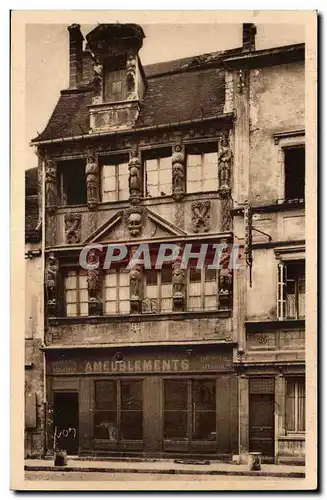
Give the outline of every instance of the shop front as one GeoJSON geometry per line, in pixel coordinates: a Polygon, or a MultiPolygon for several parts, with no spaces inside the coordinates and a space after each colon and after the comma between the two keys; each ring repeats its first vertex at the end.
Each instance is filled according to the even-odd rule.
{"type": "Polygon", "coordinates": [[[67,450],[68,454],[95,455],[134,454],[160,456],[185,454],[219,456],[228,458],[237,453],[238,441],[237,377],[233,372],[232,347],[212,345],[205,348],[201,347],[191,348],[173,347],[166,350],[159,348],[135,348],[123,349],[119,352],[112,349],[47,350],[47,449],[51,454],[55,438],[57,447],[67,450]]]}

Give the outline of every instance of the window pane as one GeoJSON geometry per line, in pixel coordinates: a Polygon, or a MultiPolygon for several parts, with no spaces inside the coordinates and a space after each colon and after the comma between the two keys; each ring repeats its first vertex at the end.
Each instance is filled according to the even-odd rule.
{"type": "Polygon", "coordinates": [[[164,410],[187,410],[187,381],[183,380],[164,380],[164,410]]]}
{"type": "Polygon", "coordinates": [[[187,192],[190,193],[201,192],[202,190],[202,186],[201,181],[191,182],[188,181],[187,184],[187,192]]]}
{"type": "Polygon", "coordinates": [[[164,411],[164,439],[187,439],[187,424],[188,418],[187,420],[188,415],[186,411],[164,411]]]}
{"type": "Polygon", "coordinates": [[[115,381],[107,381],[109,380],[103,381],[95,381],[95,399],[96,409],[107,410],[116,410],[117,406],[117,402],[116,383],[115,381]]]}
{"type": "Polygon", "coordinates": [[[205,164],[203,168],[203,178],[211,180],[211,185],[214,186],[214,182],[217,178],[218,180],[218,171],[217,164],[205,164]]]}
{"type": "Polygon", "coordinates": [[[215,411],[208,411],[204,412],[198,411],[193,410],[192,431],[192,439],[197,440],[216,441],[216,415],[215,411]]]}
{"type": "Polygon", "coordinates": [[[216,410],[216,384],[215,380],[197,380],[192,382],[192,395],[193,405],[195,409],[212,410],[216,410]]]}
{"type": "Polygon", "coordinates": [[[119,278],[120,286],[129,286],[129,272],[124,269],[120,269],[119,272],[119,278]]]}
{"type": "Polygon", "coordinates": [[[188,302],[188,309],[192,311],[199,310],[203,309],[202,308],[201,303],[201,297],[194,297],[190,296],[188,302]]]}
{"type": "Polygon", "coordinates": [[[146,160],[145,165],[146,163],[146,170],[147,172],[156,171],[158,167],[158,160],[156,159],[152,159],[150,160],[146,160]]]}
{"type": "Polygon", "coordinates": [[[157,299],[158,293],[158,289],[156,285],[155,286],[151,285],[147,285],[146,290],[146,297],[149,298],[153,299],[157,299]]]}
{"type": "Polygon", "coordinates": [[[201,283],[190,283],[188,289],[189,287],[189,296],[192,297],[196,296],[200,297],[201,295],[201,283]]]}
{"type": "Polygon", "coordinates": [[[105,286],[108,287],[116,287],[117,283],[116,272],[113,268],[113,270],[109,270],[106,272],[105,279],[105,286]]]}
{"type": "Polygon", "coordinates": [[[121,440],[143,440],[143,415],[142,411],[121,411],[121,440]]]}
{"type": "Polygon", "coordinates": [[[76,316],[77,314],[77,307],[76,303],[66,304],[66,315],[69,316],[76,316]]]}
{"type": "Polygon", "coordinates": [[[190,269],[190,282],[201,282],[201,269],[191,268],[190,269]]]}
{"type": "Polygon", "coordinates": [[[104,439],[112,441],[116,441],[118,437],[117,434],[117,411],[99,411],[101,412],[96,411],[94,415],[94,435],[95,439],[104,439]]]}
{"type": "Polygon", "coordinates": [[[156,270],[147,270],[145,275],[146,277],[146,281],[147,285],[153,285],[157,284],[157,280],[158,274],[156,270]]]}
{"type": "Polygon", "coordinates": [[[199,181],[201,180],[201,166],[196,166],[198,167],[188,167],[187,172],[187,180],[188,182],[199,181]]]}
{"type": "Polygon", "coordinates": [[[187,159],[187,165],[188,167],[200,165],[202,164],[202,159],[200,154],[188,154],[187,159]]]}
{"type": "Polygon", "coordinates": [[[77,301],[77,291],[75,290],[67,290],[66,293],[66,303],[68,304],[75,303],[76,305],[77,301]]]}
{"type": "Polygon", "coordinates": [[[162,298],[161,301],[161,311],[172,311],[173,307],[172,300],[172,298],[162,298]]]}
{"type": "Polygon", "coordinates": [[[109,315],[118,313],[117,312],[117,304],[116,300],[114,301],[106,301],[105,304],[105,314],[109,315]]]}
{"type": "Polygon", "coordinates": [[[172,284],[163,284],[165,285],[161,285],[161,297],[164,298],[171,298],[172,296],[172,284]]]}
{"type": "Polygon", "coordinates": [[[286,414],[286,430],[289,431],[295,431],[295,385],[294,380],[287,380],[286,389],[287,387],[286,398],[286,406],[285,410],[286,414]]]}
{"type": "Polygon", "coordinates": [[[161,283],[171,283],[172,281],[172,268],[170,267],[164,267],[166,268],[162,268],[161,273],[161,283]]]}
{"type": "Polygon", "coordinates": [[[208,310],[213,310],[217,309],[217,296],[215,295],[211,295],[213,296],[206,296],[205,299],[205,309],[208,310]]]}
{"type": "Polygon", "coordinates": [[[304,380],[299,379],[297,383],[298,383],[298,403],[297,407],[298,417],[298,431],[304,431],[305,429],[305,385],[304,380]]]}
{"type": "Polygon", "coordinates": [[[121,382],[121,406],[123,410],[143,410],[143,381],[129,381],[127,382],[121,382]]]}
{"type": "Polygon", "coordinates": [[[129,300],[130,292],[129,287],[120,287],[119,290],[119,300],[129,300]]]}
{"type": "Polygon", "coordinates": [[[130,312],[130,304],[129,300],[127,301],[124,300],[119,302],[119,312],[122,314],[129,314],[130,312]]]}

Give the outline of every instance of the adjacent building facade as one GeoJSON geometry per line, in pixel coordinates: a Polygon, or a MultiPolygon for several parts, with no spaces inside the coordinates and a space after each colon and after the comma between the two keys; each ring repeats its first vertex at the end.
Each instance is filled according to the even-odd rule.
{"type": "Polygon", "coordinates": [[[243,24],[243,45],[239,48],[142,67],[139,52],[145,35],[141,27],[133,24],[97,25],[83,40],[79,25],[69,26],[70,86],[62,94],[44,132],[32,141],[41,159],[39,169],[44,175],[45,209],[44,295],[45,417],[44,453],[52,453],[54,445],[67,449],[69,454],[90,455],[207,456],[230,460],[236,455],[243,461],[249,451],[261,451],[267,461],[304,461],[304,286],[304,45],[296,45],[261,51],[255,51],[255,26],[243,24]],[[232,270],[228,263],[214,270],[215,246],[238,244],[244,255],[243,264],[232,270]],[[192,253],[189,268],[183,269],[179,258],[167,259],[161,270],[154,267],[160,246],[174,244],[192,253]],[[140,244],[147,245],[151,267],[139,265],[125,268],[140,244]],[[107,245],[120,245],[127,249],[123,259],[114,259],[109,270],[104,267],[107,245]],[[88,261],[99,265],[94,269],[84,269],[80,264],[80,253],[88,244],[97,249],[89,252],[88,261]],[[196,263],[201,247],[206,249],[206,265],[198,270],[196,263]]]}

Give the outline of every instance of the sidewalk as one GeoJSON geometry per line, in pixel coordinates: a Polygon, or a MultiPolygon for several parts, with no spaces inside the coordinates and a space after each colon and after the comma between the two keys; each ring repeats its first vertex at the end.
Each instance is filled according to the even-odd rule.
{"type": "Polygon", "coordinates": [[[56,471],[79,472],[95,472],[126,473],[181,474],[206,475],[223,475],[246,476],[259,476],[289,478],[305,478],[305,466],[277,465],[263,464],[260,471],[249,471],[248,465],[244,465],[226,464],[218,462],[210,461],[210,464],[202,465],[174,463],[174,460],[159,460],[134,462],[114,460],[90,460],[68,459],[66,467],[54,466],[53,460],[45,459],[25,459],[25,471],[56,471]]]}

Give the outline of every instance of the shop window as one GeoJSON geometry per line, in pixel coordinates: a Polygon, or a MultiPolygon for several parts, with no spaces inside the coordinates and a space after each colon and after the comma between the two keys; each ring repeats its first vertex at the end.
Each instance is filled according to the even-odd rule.
{"type": "Polygon", "coordinates": [[[172,271],[171,267],[165,267],[160,270],[149,270],[145,272],[145,280],[144,293],[143,308],[144,312],[159,312],[172,311],[172,271]]]}
{"type": "Polygon", "coordinates": [[[216,441],[216,382],[212,379],[208,380],[164,380],[164,438],[168,440],[203,441],[216,441]]]}
{"type": "Polygon", "coordinates": [[[78,205],[87,203],[86,181],[85,174],[85,160],[70,160],[62,162],[58,162],[58,176],[60,199],[60,205],[78,205]]]}
{"type": "Polygon", "coordinates": [[[100,381],[95,381],[95,399],[94,422],[94,438],[112,441],[131,440],[143,440],[143,390],[142,381],[114,381],[102,380],[100,381]]]}
{"type": "Polygon", "coordinates": [[[208,143],[186,146],[187,170],[187,193],[212,191],[218,189],[218,147],[216,142],[214,143],[208,143]]]}
{"type": "Polygon", "coordinates": [[[172,152],[171,148],[162,148],[158,150],[144,152],[142,156],[143,157],[145,176],[145,191],[147,197],[156,197],[168,195],[171,195],[172,191],[172,152]]]}
{"type": "Polygon", "coordinates": [[[296,147],[284,148],[285,183],[285,201],[290,202],[288,203],[303,201],[305,196],[305,146],[298,146],[296,147]]]}
{"type": "Polygon", "coordinates": [[[66,316],[88,316],[88,291],[87,278],[85,270],[80,269],[78,270],[67,270],[64,280],[65,302],[66,312],[66,316]]]}
{"type": "Polygon", "coordinates": [[[128,271],[124,268],[108,269],[105,274],[104,285],[104,315],[123,314],[129,314],[130,310],[130,305],[129,276],[128,271]]]}
{"type": "Polygon", "coordinates": [[[305,382],[304,378],[291,378],[286,380],[286,431],[290,433],[301,433],[305,431],[305,382]]]}
{"type": "Polygon", "coordinates": [[[187,307],[189,311],[212,310],[216,310],[218,307],[218,272],[214,269],[203,268],[203,269],[192,268],[189,268],[188,281],[188,296],[187,307]]]}
{"type": "Polygon", "coordinates": [[[101,199],[103,202],[125,200],[129,198],[128,174],[128,155],[119,155],[117,156],[110,156],[102,158],[100,162],[101,176],[101,199]]]}
{"type": "Polygon", "coordinates": [[[126,100],[127,96],[126,75],[126,55],[108,59],[104,65],[104,102],[114,102],[126,100]]]}
{"type": "Polygon", "coordinates": [[[290,262],[281,262],[278,266],[278,298],[277,311],[278,319],[282,320],[285,319],[304,319],[305,315],[305,261],[292,261],[290,262]]]}

